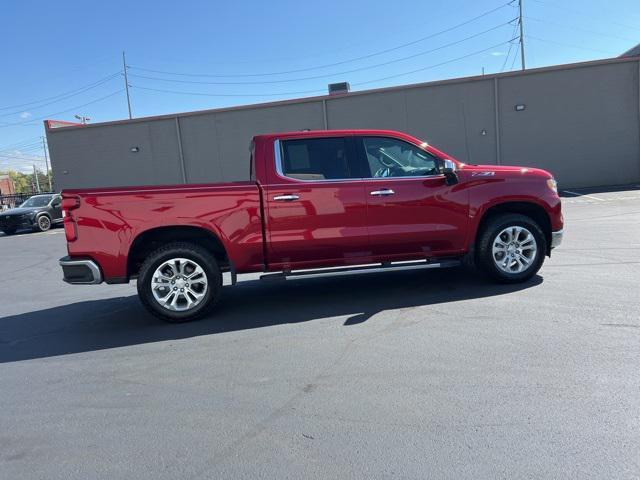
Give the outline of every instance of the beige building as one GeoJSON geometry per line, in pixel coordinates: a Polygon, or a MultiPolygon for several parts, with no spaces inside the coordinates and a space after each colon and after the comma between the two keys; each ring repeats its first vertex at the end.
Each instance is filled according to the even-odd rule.
{"type": "Polygon", "coordinates": [[[56,188],[119,186],[142,184],[171,184],[245,180],[249,178],[249,142],[254,135],[282,131],[309,129],[372,128],[401,130],[427,141],[460,160],[468,163],[507,164],[540,167],[553,172],[562,188],[640,183],[640,56],[634,56],[511,72],[262,104],[166,115],[82,126],[46,127],[56,188]]]}

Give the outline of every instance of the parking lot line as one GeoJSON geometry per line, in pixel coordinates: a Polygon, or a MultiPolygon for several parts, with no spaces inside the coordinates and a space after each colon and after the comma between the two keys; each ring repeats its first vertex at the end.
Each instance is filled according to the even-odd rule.
{"type": "Polygon", "coordinates": [[[579,197],[583,197],[592,199],[600,201],[605,201],[605,200],[591,195],[583,194],[567,190],[564,190],[564,193],[568,193],[579,197]]]}

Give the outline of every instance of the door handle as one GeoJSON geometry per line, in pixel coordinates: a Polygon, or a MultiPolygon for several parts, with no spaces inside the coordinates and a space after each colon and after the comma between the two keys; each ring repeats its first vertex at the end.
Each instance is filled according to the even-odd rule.
{"type": "Polygon", "coordinates": [[[384,196],[393,195],[396,193],[391,189],[385,189],[378,190],[370,192],[370,195],[375,196],[384,196]]]}
{"type": "Polygon", "coordinates": [[[299,196],[295,194],[289,194],[287,195],[282,195],[274,196],[273,199],[275,201],[283,201],[287,202],[294,201],[299,199],[299,196]]]}

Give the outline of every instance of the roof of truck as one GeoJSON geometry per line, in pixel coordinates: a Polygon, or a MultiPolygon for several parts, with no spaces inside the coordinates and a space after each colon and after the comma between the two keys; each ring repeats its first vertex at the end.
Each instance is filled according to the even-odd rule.
{"type": "Polygon", "coordinates": [[[401,137],[411,139],[416,139],[416,138],[408,134],[399,131],[378,129],[337,129],[333,130],[302,130],[256,135],[253,139],[270,140],[275,138],[294,137],[317,137],[336,136],[359,135],[390,136],[401,137]]]}

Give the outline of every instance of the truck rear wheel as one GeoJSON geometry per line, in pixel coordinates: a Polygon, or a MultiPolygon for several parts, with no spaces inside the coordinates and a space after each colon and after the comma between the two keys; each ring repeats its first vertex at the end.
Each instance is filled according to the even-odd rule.
{"type": "Polygon", "coordinates": [[[144,306],[157,317],[172,323],[178,323],[194,320],[209,313],[219,299],[222,288],[222,276],[215,257],[200,245],[183,242],[175,242],[160,248],[148,256],[141,267],[137,282],[138,295],[144,306]]]}
{"type": "Polygon", "coordinates": [[[491,219],[483,229],[480,234],[477,245],[477,258],[480,269],[501,283],[516,283],[526,281],[535,275],[542,266],[547,248],[545,236],[539,225],[532,218],[519,214],[502,214],[491,219]]]}

